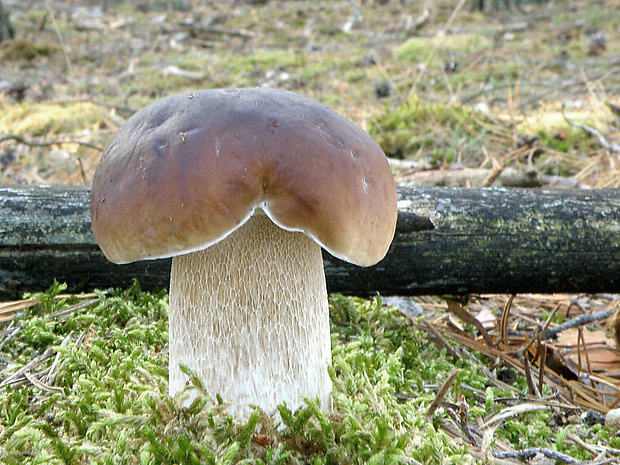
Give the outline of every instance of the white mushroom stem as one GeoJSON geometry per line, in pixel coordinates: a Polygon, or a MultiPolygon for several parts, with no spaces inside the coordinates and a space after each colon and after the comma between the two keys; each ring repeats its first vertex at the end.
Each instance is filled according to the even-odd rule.
{"type": "Polygon", "coordinates": [[[218,394],[232,405],[231,414],[243,418],[250,410],[248,406],[257,405],[270,414],[284,401],[293,410],[303,405],[303,397],[318,398],[326,411],[331,405],[331,382],[327,370],[331,357],[327,294],[320,246],[302,233],[286,231],[278,227],[265,215],[255,214],[240,228],[218,243],[204,250],[174,258],[171,269],[169,352],[170,361],[169,392],[173,396],[185,387],[188,378],[179,368],[179,364],[185,364],[202,379],[209,395],[213,398],[218,394]]]}

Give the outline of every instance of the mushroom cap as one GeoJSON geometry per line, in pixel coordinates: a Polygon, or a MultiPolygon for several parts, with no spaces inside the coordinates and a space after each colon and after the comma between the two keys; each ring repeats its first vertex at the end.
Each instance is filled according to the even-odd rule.
{"type": "Polygon", "coordinates": [[[304,232],[338,258],[363,266],[375,264],[384,257],[393,237],[397,217],[396,190],[389,164],[379,145],[364,131],[331,109],[308,98],[283,90],[250,88],[209,90],[178,94],[157,101],[136,112],[115,134],[105,149],[94,176],[91,203],[91,221],[96,240],[109,260],[120,263],[168,257],[201,250],[223,239],[240,226],[260,207],[276,225],[288,230],[304,232]]]}

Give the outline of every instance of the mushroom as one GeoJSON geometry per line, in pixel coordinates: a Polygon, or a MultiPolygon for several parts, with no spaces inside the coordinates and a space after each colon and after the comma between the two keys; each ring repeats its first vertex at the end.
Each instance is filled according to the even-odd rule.
{"type": "Polygon", "coordinates": [[[218,394],[231,403],[231,413],[242,418],[252,405],[271,413],[284,401],[293,410],[304,404],[304,397],[319,398],[323,409],[330,410],[332,385],[328,372],[331,356],[328,305],[321,246],[338,258],[362,266],[370,266],[384,258],[394,234],[397,214],[395,184],[384,152],[367,133],[331,109],[308,98],[278,89],[221,89],[185,93],[164,98],[138,111],[122,126],[107,145],[93,179],[91,217],[95,238],[109,260],[121,264],[139,260],[172,257],[169,305],[169,393],[173,396],[184,389],[188,379],[179,366],[184,364],[200,377],[210,396],[218,394]]]}

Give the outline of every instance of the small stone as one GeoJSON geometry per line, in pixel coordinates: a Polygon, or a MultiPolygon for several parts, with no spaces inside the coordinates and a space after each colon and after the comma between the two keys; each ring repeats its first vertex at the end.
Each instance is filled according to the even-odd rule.
{"type": "Polygon", "coordinates": [[[391,95],[393,91],[391,84],[387,81],[383,81],[375,83],[374,88],[375,86],[375,94],[377,98],[382,98],[387,97],[391,95]]]}
{"type": "Polygon", "coordinates": [[[606,427],[610,428],[615,430],[620,429],[620,408],[616,408],[609,411],[606,415],[605,419],[605,423],[606,427]]]}
{"type": "Polygon", "coordinates": [[[583,421],[587,426],[591,427],[597,424],[602,424],[605,422],[605,418],[600,412],[590,409],[583,415],[583,421]]]}
{"type": "Polygon", "coordinates": [[[517,380],[517,374],[513,369],[509,368],[501,368],[497,373],[497,378],[498,380],[510,385],[514,384],[517,380]]]}
{"type": "Polygon", "coordinates": [[[403,314],[410,318],[417,318],[423,315],[424,311],[422,307],[412,299],[408,297],[394,296],[382,296],[381,300],[384,304],[398,308],[403,314]]]}

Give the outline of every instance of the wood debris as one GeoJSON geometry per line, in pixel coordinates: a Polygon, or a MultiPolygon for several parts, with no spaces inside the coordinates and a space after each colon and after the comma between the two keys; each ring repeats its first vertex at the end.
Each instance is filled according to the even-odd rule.
{"type": "Polygon", "coordinates": [[[620,355],[614,333],[609,324],[617,320],[618,310],[617,296],[526,295],[512,296],[471,296],[468,303],[463,303],[450,299],[427,297],[417,301],[426,316],[421,319],[411,318],[416,326],[428,333],[429,339],[446,350],[455,359],[466,357],[478,364],[489,377],[489,384],[513,392],[513,398],[503,400],[509,404],[477,427],[467,423],[466,408],[464,397],[457,405],[443,401],[447,390],[454,383],[455,371],[444,383],[427,413],[430,419],[439,406],[443,408],[453,423],[441,422],[441,428],[456,440],[467,444],[472,455],[481,459],[491,457],[494,463],[522,463],[537,457],[562,463],[588,463],[597,464],[618,463],[619,452],[588,445],[575,434],[567,435],[568,439],[591,453],[593,457],[591,461],[583,462],[561,453],[543,448],[517,450],[495,437],[495,432],[508,420],[533,411],[545,410],[566,416],[584,412],[595,412],[608,416],[607,425],[619,424],[620,386],[620,355]],[[525,394],[501,379],[500,372],[514,370],[526,379],[529,392],[525,394]],[[473,350],[487,357],[486,361],[471,356],[468,350],[473,350]]]}
{"type": "MultiPolygon", "coordinates": [[[[5,360],[6,366],[0,368],[0,391],[9,386],[15,388],[26,384],[30,384],[47,393],[61,392],[62,389],[53,385],[58,369],[63,365],[60,361],[60,353],[56,347],[47,347],[45,351],[15,371],[9,360],[5,360]],[[49,365],[48,360],[54,357],[54,361],[49,365]]],[[[0,350],[22,330],[24,324],[15,324],[16,320],[23,315],[22,311],[40,304],[37,299],[24,299],[17,301],[0,303],[0,324],[9,323],[0,330],[0,350]]],[[[59,301],[71,298],[79,300],[79,302],[47,316],[48,319],[60,319],[76,311],[96,304],[100,299],[99,294],[92,293],[78,295],[60,294],[55,296],[54,300],[59,301]]],[[[59,347],[66,347],[71,339],[75,339],[75,344],[79,345],[84,339],[84,332],[75,338],[70,334],[62,342],[59,347]]],[[[103,294],[110,294],[113,289],[107,289],[103,294]]]]}

